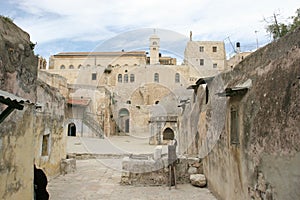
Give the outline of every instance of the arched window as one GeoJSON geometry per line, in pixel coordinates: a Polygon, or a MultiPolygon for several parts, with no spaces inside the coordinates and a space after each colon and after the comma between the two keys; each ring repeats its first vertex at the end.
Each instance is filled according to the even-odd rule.
{"type": "Polygon", "coordinates": [[[82,66],[80,63],[78,66],[78,68],[79,70],[82,66]]]}
{"type": "Polygon", "coordinates": [[[175,83],[179,83],[180,81],[180,75],[181,74],[177,73],[175,75],[175,83]]]}
{"type": "Polygon", "coordinates": [[[128,83],[128,74],[125,74],[124,77],[124,83],[128,83]]]}
{"type": "Polygon", "coordinates": [[[135,81],[135,77],[134,74],[130,74],[130,82],[134,82],[135,81]]]}
{"type": "Polygon", "coordinates": [[[62,65],[61,64],[60,69],[65,69],[65,67],[66,66],[62,65]]]}
{"type": "Polygon", "coordinates": [[[159,75],[160,74],[156,73],[154,75],[154,82],[159,82],[159,75]]]}
{"type": "Polygon", "coordinates": [[[74,67],[75,66],[71,65],[70,64],[69,69],[74,69],[74,67]]]}
{"type": "Polygon", "coordinates": [[[118,82],[120,82],[121,84],[122,80],[122,74],[118,74],[118,82]]]}

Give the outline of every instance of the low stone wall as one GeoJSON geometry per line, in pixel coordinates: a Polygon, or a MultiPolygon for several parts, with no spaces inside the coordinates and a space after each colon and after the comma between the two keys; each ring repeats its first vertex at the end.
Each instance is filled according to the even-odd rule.
{"type": "MultiPolygon", "coordinates": [[[[145,157],[139,156],[137,157],[133,156],[131,157],[126,157],[123,159],[122,166],[123,171],[121,179],[121,184],[127,185],[154,186],[167,185],[168,183],[169,172],[168,163],[168,157],[163,157],[159,159],[155,160],[150,157],[145,157]]],[[[196,174],[203,173],[202,161],[198,158],[189,158],[182,156],[178,158],[175,166],[176,174],[177,184],[190,183],[190,174],[196,174]]]]}

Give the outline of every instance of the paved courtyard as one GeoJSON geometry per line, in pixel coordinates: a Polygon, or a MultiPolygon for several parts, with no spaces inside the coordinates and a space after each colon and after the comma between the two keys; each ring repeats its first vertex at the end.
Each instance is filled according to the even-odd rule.
{"type": "MultiPolygon", "coordinates": [[[[62,175],[50,180],[47,188],[50,195],[50,199],[55,200],[66,200],[70,199],[75,200],[96,200],[100,199],[115,200],[149,200],[153,199],[166,200],[182,200],[186,199],[193,200],[193,199],[212,200],[216,199],[207,188],[201,188],[195,187],[189,184],[180,184],[176,190],[173,186],[171,190],[169,190],[168,186],[144,187],[121,185],[119,183],[121,179],[121,163],[122,159],[109,159],[100,159],[76,160],[77,172],[62,175]]],[[[139,138],[128,136],[114,136],[114,137],[103,139],[92,138],[70,137],[67,138],[67,153],[87,153],[103,155],[112,155],[116,154],[121,155],[130,153],[137,154],[142,154],[153,153],[155,146],[148,145],[148,138],[139,138]]],[[[163,146],[163,153],[167,153],[167,146],[163,146]]]]}
{"type": "Polygon", "coordinates": [[[77,172],[63,175],[51,180],[48,185],[48,190],[50,194],[50,199],[55,200],[96,200],[100,199],[111,200],[158,200],[182,200],[186,199],[191,200],[216,200],[216,199],[207,188],[201,188],[195,187],[189,184],[180,184],[176,190],[173,186],[171,190],[166,186],[154,187],[123,186],[119,184],[121,174],[120,167],[121,159],[92,159],[88,160],[77,160],[77,172]]]}

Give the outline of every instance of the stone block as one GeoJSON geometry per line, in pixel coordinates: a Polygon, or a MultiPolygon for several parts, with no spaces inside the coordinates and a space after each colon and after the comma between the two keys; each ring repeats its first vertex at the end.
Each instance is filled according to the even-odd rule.
{"type": "Polygon", "coordinates": [[[190,177],[191,184],[195,186],[201,187],[205,187],[206,185],[206,179],[205,175],[201,174],[191,174],[190,177]]]}
{"type": "Polygon", "coordinates": [[[189,166],[193,166],[195,163],[199,163],[200,161],[200,159],[198,158],[188,158],[187,161],[189,166]]]}
{"type": "Polygon", "coordinates": [[[197,174],[198,172],[197,168],[196,167],[192,167],[192,166],[188,168],[188,174],[197,174]]]}
{"type": "Polygon", "coordinates": [[[162,151],[162,146],[159,146],[155,147],[155,148],[153,156],[154,160],[156,160],[161,159],[162,151]]]}

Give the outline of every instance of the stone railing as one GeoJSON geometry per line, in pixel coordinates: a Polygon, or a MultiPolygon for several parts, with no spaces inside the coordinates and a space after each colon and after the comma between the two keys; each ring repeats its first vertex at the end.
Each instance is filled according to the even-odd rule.
{"type": "Polygon", "coordinates": [[[99,123],[95,120],[93,114],[87,113],[86,112],[83,119],[83,123],[91,129],[94,133],[101,138],[104,138],[104,133],[102,128],[99,123]]]}

